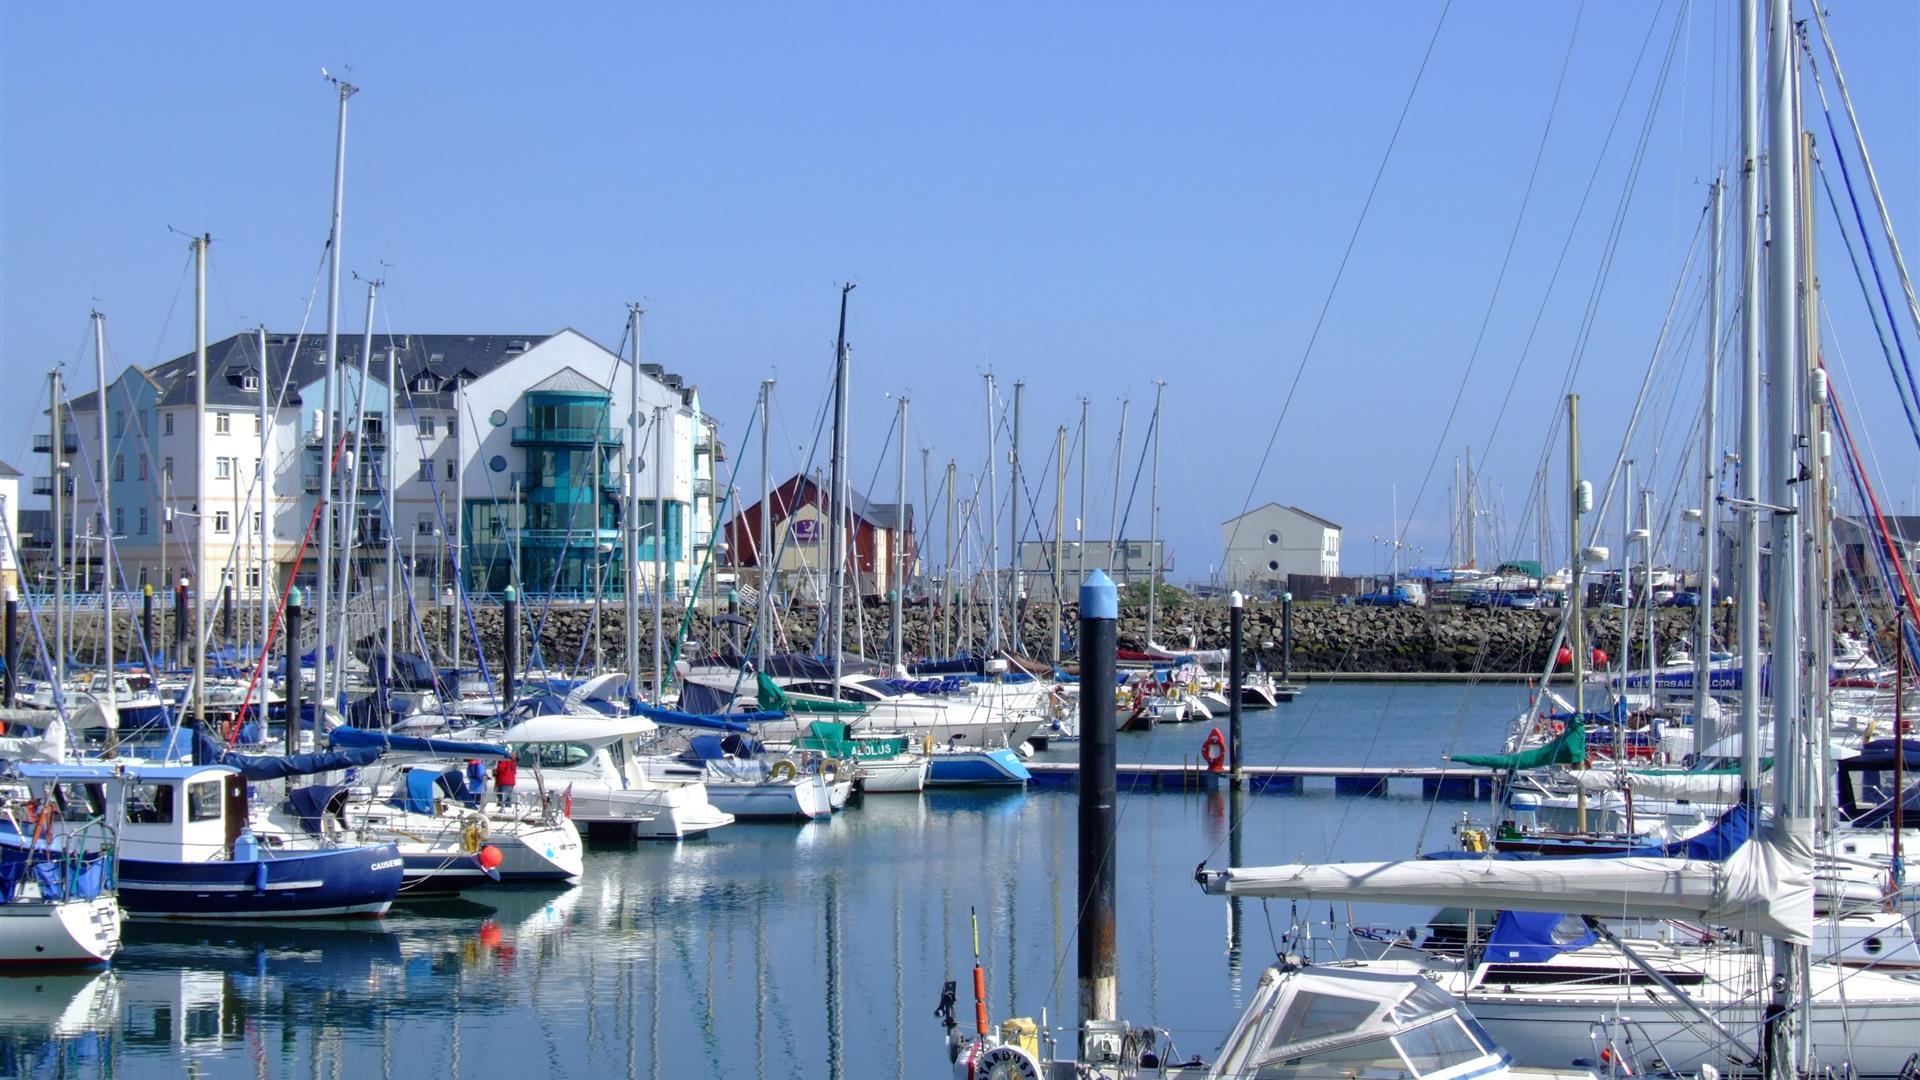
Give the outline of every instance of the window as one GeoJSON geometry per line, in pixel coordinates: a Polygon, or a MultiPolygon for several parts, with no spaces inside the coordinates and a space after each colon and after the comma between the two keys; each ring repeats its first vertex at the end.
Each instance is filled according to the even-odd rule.
{"type": "Polygon", "coordinates": [[[166,534],[170,535],[174,532],[173,525],[173,515],[169,512],[163,516],[163,529],[166,534]]]}
{"type": "Polygon", "coordinates": [[[121,536],[125,534],[124,507],[117,507],[113,509],[114,519],[114,526],[113,533],[117,536],[121,536]]]}
{"type": "Polygon", "coordinates": [[[427,535],[432,534],[435,528],[435,519],[430,515],[423,515],[417,520],[416,527],[416,533],[419,535],[427,535]]]}
{"type": "Polygon", "coordinates": [[[170,456],[163,459],[162,474],[163,480],[169,483],[173,480],[174,472],[174,459],[170,456]]]}
{"type": "Polygon", "coordinates": [[[231,479],[234,459],[222,456],[215,459],[216,470],[215,479],[231,479]]]}
{"type": "Polygon", "coordinates": [[[254,511],[251,516],[251,524],[253,531],[257,534],[262,531],[262,514],[258,511],[254,511]]]}
{"type": "Polygon", "coordinates": [[[117,436],[123,434],[124,430],[124,416],[121,410],[116,409],[112,411],[111,420],[112,433],[117,436]]]}
{"type": "Polygon", "coordinates": [[[140,506],[137,511],[137,534],[143,536],[148,534],[149,528],[149,514],[147,506],[140,506]]]}
{"type": "Polygon", "coordinates": [[[451,457],[445,460],[445,478],[449,481],[456,480],[456,458],[451,457]]]}
{"type": "Polygon", "coordinates": [[[1278,545],[1280,542],[1280,535],[1276,532],[1270,532],[1266,538],[1267,545],[1278,545]]]}
{"type": "Polygon", "coordinates": [[[163,414],[163,434],[169,436],[174,434],[174,415],[171,411],[163,414]]]}
{"type": "Polygon", "coordinates": [[[535,743],[520,745],[517,756],[519,765],[526,768],[563,769],[577,767],[590,761],[593,756],[593,750],[586,745],[569,743],[535,743]]]}
{"type": "Polygon", "coordinates": [[[419,463],[419,479],[423,481],[431,481],[433,478],[433,464],[432,460],[423,458],[419,463]]]}
{"type": "Polygon", "coordinates": [[[421,416],[418,420],[418,434],[424,438],[432,438],[436,436],[437,429],[435,419],[430,416],[421,416]]]}
{"type": "Polygon", "coordinates": [[[214,522],[214,532],[221,534],[225,534],[231,531],[231,515],[229,511],[216,511],[213,516],[214,522]]]}
{"type": "Polygon", "coordinates": [[[230,434],[231,428],[231,413],[218,412],[214,414],[215,426],[215,434],[230,434]]]}
{"type": "Polygon", "coordinates": [[[149,477],[149,465],[147,455],[141,454],[138,459],[138,479],[145,482],[149,477]]]}
{"type": "Polygon", "coordinates": [[[245,579],[247,588],[258,589],[260,585],[260,570],[258,566],[252,566],[248,568],[245,579]]]}
{"type": "Polygon", "coordinates": [[[150,583],[149,567],[145,566],[139,567],[138,584],[143,591],[150,583]]]}
{"type": "Polygon", "coordinates": [[[424,374],[416,378],[413,390],[417,393],[434,393],[437,389],[435,379],[430,375],[424,374]]]}
{"type": "Polygon", "coordinates": [[[125,790],[125,821],[130,824],[170,824],[174,820],[173,807],[173,788],[169,784],[153,782],[129,782],[125,790]]]}
{"type": "Polygon", "coordinates": [[[263,417],[256,413],[253,417],[253,434],[258,435],[263,432],[263,417]]]}
{"type": "Polygon", "coordinates": [[[241,381],[242,389],[246,391],[257,391],[259,388],[259,376],[250,373],[243,375],[241,381]]]}
{"type": "Polygon", "coordinates": [[[187,788],[188,822],[220,820],[223,815],[222,783],[219,779],[191,783],[187,788]]]}
{"type": "Polygon", "coordinates": [[[116,454],[114,461],[114,479],[116,482],[124,480],[125,473],[124,464],[124,455],[116,454]]]}

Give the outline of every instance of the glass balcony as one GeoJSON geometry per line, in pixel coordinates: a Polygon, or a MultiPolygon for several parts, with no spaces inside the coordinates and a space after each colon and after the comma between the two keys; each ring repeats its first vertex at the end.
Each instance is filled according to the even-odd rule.
{"type": "Polygon", "coordinates": [[[603,447],[617,447],[622,445],[623,431],[603,424],[599,427],[563,427],[519,426],[512,429],[511,444],[515,446],[548,446],[591,447],[597,444],[603,447]]]}

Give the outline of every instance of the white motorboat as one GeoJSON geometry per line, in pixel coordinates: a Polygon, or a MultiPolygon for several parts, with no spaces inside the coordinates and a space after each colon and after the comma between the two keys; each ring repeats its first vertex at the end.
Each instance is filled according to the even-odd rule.
{"type": "Polygon", "coordinates": [[[119,948],[122,915],[116,895],[108,886],[107,856],[82,857],[77,851],[10,845],[0,852],[0,966],[87,966],[107,963],[119,948]]]}
{"type": "Polygon", "coordinates": [[[644,744],[651,742],[658,728],[644,717],[555,714],[525,719],[498,735],[499,740],[515,749],[518,767],[515,788],[518,797],[539,802],[551,797],[560,799],[566,815],[578,825],[619,827],[643,838],[684,839],[731,823],[735,817],[714,806],[700,777],[655,777],[646,766],[644,744]]]}

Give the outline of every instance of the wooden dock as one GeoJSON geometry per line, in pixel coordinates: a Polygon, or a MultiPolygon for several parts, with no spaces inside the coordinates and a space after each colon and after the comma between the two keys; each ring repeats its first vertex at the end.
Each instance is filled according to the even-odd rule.
{"type": "MultiPolygon", "coordinates": [[[[1258,794],[1304,795],[1307,780],[1331,781],[1333,795],[1382,798],[1390,794],[1392,781],[1417,782],[1422,800],[1471,801],[1492,798],[1497,774],[1484,769],[1451,767],[1249,766],[1242,769],[1247,791],[1258,794]]],[[[1119,792],[1202,792],[1227,789],[1229,773],[1210,771],[1202,762],[1178,764],[1122,763],[1116,767],[1119,792]]],[[[1028,761],[1024,763],[1033,776],[1029,786],[1048,788],[1071,788],[1077,785],[1078,762],[1028,761]]]]}

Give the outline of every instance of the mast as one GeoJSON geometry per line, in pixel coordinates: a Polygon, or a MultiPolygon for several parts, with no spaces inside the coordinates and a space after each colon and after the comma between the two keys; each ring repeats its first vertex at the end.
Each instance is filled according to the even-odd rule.
{"type": "MultiPolygon", "coordinates": [[[[261,523],[256,532],[259,545],[258,560],[258,598],[259,608],[258,643],[261,657],[267,652],[270,621],[271,564],[273,555],[271,543],[272,525],[270,502],[271,470],[269,452],[273,416],[269,403],[269,367],[267,357],[267,333],[263,323],[257,330],[257,351],[260,359],[259,404],[261,414],[258,477],[260,491],[261,523]]],[[[389,488],[389,516],[392,511],[391,489],[389,488]]],[[[297,700],[293,707],[298,708],[297,700]]]]}
{"type": "Polygon", "coordinates": [[[1464,480],[1463,529],[1464,552],[1467,566],[1477,568],[1477,488],[1470,447],[1465,450],[1464,480]]]}
{"type": "Polygon", "coordinates": [[[1061,640],[1064,601],[1063,590],[1064,528],[1067,437],[1067,428],[1063,425],[1057,429],[1056,440],[1055,511],[1053,528],[1052,587],[1052,627],[1050,650],[1050,660],[1056,666],[1060,663],[1061,640]]]}
{"type": "MultiPolygon", "coordinates": [[[[1108,570],[1110,574],[1120,570],[1117,560],[1120,536],[1119,501],[1124,465],[1125,436],[1130,399],[1123,396],[1116,444],[1115,469],[1110,515],[1108,570]]],[[[1122,584],[1129,580],[1123,572],[1118,580],[1122,584]]]]}
{"type": "Polygon", "coordinates": [[[113,570],[114,566],[111,503],[111,449],[108,416],[108,397],[104,337],[104,315],[96,310],[91,313],[94,332],[96,378],[99,390],[97,406],[99,453],[99,498],[103,559],[103,656],[107,678],[108,716],[117,716],[117,695],[115,691],[115,647],[113,613],[113,570]]]}
{"type": "Polygon", "coordinates": [[[653,637],[652,648],[653,694],[656,707],[664,704],[664,592],[667,576],[665,488],[667,481],[666,405],[655,405],[653,413],[653,424],[655,437],[653,514],[654,570],[655,574],[652,609],[653,637]]]}
{"type": "Polygon", "coordinates": [[[901,675],[905,676],[904,655],[904,589],[907,561],[904,539],[907,534],[907,509],[905,504],[907,477],[907,442],[909,399],[903,395],[898,401],[899,419],[898,477],[896,508],[891,606],[892,628],[892,662],[901,675]]]}
{"type": "Polygon", "coordinates": [[[759,540],[758,562],[760,569],[757,597],[756,670],[764,673],[768,663],[773,622],[774,555],[772,541],[772,481],[770,453],[772,442],[770,431],[771,401],[775,380],[766,379],[761,382],[760,410],[762,465],[762,488],[758,526],[759,540]]]}
{"type": "MultiPolygon", "coordinates": [[[[443,559],[448,561],[452,574],[452,604],[449,612],[451,620],[450,661],[457,683],[464,633],[464,580],[462,566],[464,515],[464,487],[468,456],[465,432],[467,419],[463,377],[456,376],[455,383],[453,451],[455,463],[455,498],[448,539],[450,551],[436,554],[436,565],[443,559]]],[[[519,576],[520,565],[517,557],[514,563],[511,585],[517,592],[525,587],[519,576]]],[[[517,628],[507,627],[504,632],[514,633],[517,628]]],[[[520,506],[520,495],[515,495],[515,505],[520,506]]],[[[524,523],[525,513],[523,507],[520,512],[524,523]]],[[[523,532],[516,529],[516,536],[523,532]]]]}
{"type": "MultiPolygon", "coordinates": [[[[1741,288],[1742,350],[1738,480],[1740,555],[1740,577],[1737,614],[1741,662],[1740,729],[1743,733],[1741,769],[1743,788],[1751,801],[1758,790],[1760,752],[1757,737],[1761,692],[1760,680],[1761,546],[1757,506],[1760,496],[1761,299],[1759,181],[1759,0],[1741,0],[1742,138],[1741,212],[1742,216],[1741,288]]],[[[1757,815],[1759,806],[1749,807],[1757,815]]]]}
{"type": "MultiPolygon", "coordinates": [[[[1794,221],[1796,201],[1794,164],[1799,147],[1792,101],[1794,28],[1787,0],[1774,0],[1770,10],[1766,77],[1769,109],[1769,223],[1767,321],[1769,437],[1767,502],[1778,509],[1772,514],[1771,615],[1772,625],[1770,667],[1775,778],[1774,821],[1783,834],[1811,839],[1801,786],[1799,726],[1802,704],[1801,552],[1797,442],[1803,423],[1799,393],[1803,383],[1798,332],[1798,241],[1794,221]]],[[[1794,1075],[1800,1038],[1787,1007],[1799,992],[1805,952],[1787,940],[1773,942],[1772,1000],[1767,1012],[1765,1050],[1769,1077],[1794,1075]]]]}
{"type": "Polygon", "coordinates": [[[1161,433],[1161,403],[1165,384],[1164,380],[1155,380],[1155,404],[1151,427],[1153,436],[1150,496],[1148,557],[1150,562],[1147,593],[1146,645],[1150,649],[1155,645],[1155,626],[1157,611],[1157,586],[1162,562],[1158,550],[1158,491],[1161,433]]]}
{"type": "Polygon", "coordinates": [[[596,675],[604,669],[604,595],[605,561],[602,550],[603,496],[602,492],[603,456],[601,435],[604,425],[597,425],[591,451],[589,479],[592,497],[593,545],[590,551],[593,576],[593,608],[592,612],[594,665],[596,675]]]}
{"type": "Polygon", "coordinates": [[[195,442],[195,491],[199,516],[195,518],[193,549],[194,626],[192,700],[195,728],[205,730],[205,690],[206,596],[203,579],[206,565],[206,535],[209,526],[210,502],[207,498],[206,439],[206,386],[207,380],[205,299],[206,259],[210,236],[204,234],[194,240],[196,293],[195,308],[195,420],[193,425],[195,442]]]}
{"type": "MultiPolygon", "coordinates": [[[[345,506],[340,528],[345,536],[339,546],[338,577],[342,609],[336,630],[339,657],[345,658],[348,634],[347,602],[351,585],[351,555],[357,541],[357,514],[361,472],[364,468],[364,417],[370,366],[377,292],[382,282],[369,279],[356,404],[352,420],[353,451],[344,459],[346,465],[345,506]]],[[[333,697],[339,701],[345,690],[346,665],[343,659],[334,669],[333,697]]],[[[344,407],[345,389],[343,384],[340,400],[344,407]]],[[[342,424],[348,422],[343,409],[342,424]]]]}
{"type": "Polygon", "coordinates": [[[990,617],[987,646],[990,654],[997,655],[1001,647],[1001,628],[997,541],[999,528],[995,462],[997,442],[994,375],[989,371],[985,377],[986,396],[987,454],[986,498],[989,512],[988,549],[986,564],[988,574],[990,617]]]}
{"type": "MultiPolygon", "coordinates": [[[[338,94],[336,154],[328,248],[328,301],[321,429],[321,461],[322,481],[319,496],[320,550],[315,562],[317,585],[315,596],[317,641],[313,695],[316,725],[324,722],[327,696],[327,649],[330,603],[328,556],[333,546],[332,500],[334,477],[334,411],[337,402],[335,372],[338,356],[338,325],[341,275],[340,256],[342,237],[347,103],[358,87],[327,75],[338,94]]],[[[290,703],[289,714],[297,724],[297,707],[290,703]]],[[[299,642],[288,641],[287,649],[299,649],[299,642]]],[[[196,428],[205,421],[204,414],[195,419],[196,428]]]]}
{"type": "Polygon", "coordinates": [[[383,527],[385,555],[385,587],[386,607],[384,621],[385,654],[383,658],[383,684],[390,689],[392,683],[396,630],[396,575],[397,539],[395,535],[394,471],[397,436],[396,397],[395,393],[397,358],[395,349],[390,342],[387,350],[386,379],[388,398],[383,432],[385,439],[382,474],[383,527]]]}
{"type": "Polygon", "coordinates": [[[1715,561],[1718,538],[1716,504],[1719,461],[1717,431],[1721,322],[1721,274],[1724,178],[1718,173],[1710,189],[1710,242],[1711,258],[1704,411],[1703,416],[1701,529],[1702,545],[1695,617],[1693,715],[1698,749],[1703,750],[1718,743],[1722,732],[1716,720],[1708,717],[1714,601],[1715,561]]]}
{"type": "MultiPolygon", "coordinates": [[[[1619,673],[1618,700],[1625,701],[1628,675],[1631,665],[1631,625],[1634,608],[1632,600],[1632,548],[1634,540],[1633,520],[1634,508],[1633,487],[1634,461],[1630,459],[1624,462],[1622,484],[1622,522],[1621,547],[1622,563],[1619,582],[1621,609],[1620,648],[1615,662],[1619,673]]],[[[1624,760],[1624,725],[1614,724],[1616,766],[1624,760]]]]}
{"type": "Polygon", "coordinates": [[[830,457],[830,512],[822,515],[828,525],[830,572],[829,592],[831,600],[829,648],[832,659],[833,696],[838,701],[841,689],[844,622],[845,554],[841,529],[845,519],[842,502],[845,479],[845,449],[849,367],[846,338],[846,323],[849,293],[854,287],[853,283],[843,283],[840,300],[835,358],[833,422],[830,457]]]}
{"type": "Polygon", "coordinates": [[[944,538],[945,553],[942,583],[943,615],[941,621],[944,655],[951,657],[954,653],[953,645],[958,633],[957,628],[958,611],[954,602],[958,594],[954,587],[956,502],[957,463],[951,458],[946,467],[946,496],[944,538]]]}
{"type": "MultiPolygon", "coordinates": [[[[1088,478],[1087,474],[1089,437],[1088,419],[1089,399],[1083,396],[1081,400],[1081,420],[1078,434],[1080,449],[1078,502],[1076,522],[1076,545],[1078,554],[1076,578],[1084,579],[1086,574],[1086,545],[1085,538],[1087,511],[1088,478]]],[[[1063,602],[1064,597],[1056,595],[1056,602],[1063,602]]]]}
{"type": "MultiPolygon", "coordinates": [[[[1592,496],[1582,486],[1580,475],[1579,410],[1579,395],[1571,394],[1567,396],[1568,424],[1569,534],[1570,563],[1569,602],[1571,608],[1569,629],[1571,670],[1575,717],[1584,720],[1586,652],[1584,616],[1583,553],[1580,518],[1592,496]]],[[[1585,789],[1581,787],[1578,799],[1579,811],[1578,829],[1583,832],[1587,829],[1585,789]]]]}
{"type": "Polygon", "coordinates": [[[1021,427],[1024,386],[1024,380],[1016,380],[1014,387],[1011,438],[1009,556],[1009,583],[1008,608],[1011,647],[1016,653],[1024,651],[1022,616],[1023,608],[1021,550],[1022,534],[1020,525],[1023,490],[1021,466],[1021,427]]]}
{"type": "Polygon", "coordinates": [[[49,390],[51,406],[50,439],[50,483],[52,528],[51,561],[53,576],[53,603],[54,645],[57,653],[54,665],[54,691],[56,696],[64,694],[67,656],[66,642],[65,569],[63,558],[64,527],[63,514],[65,480],[69,467],[64,450],[63,412],[64,408],[62,381],[57,367],[49,375],[49,390]]]}
{"type": "Polygon", "coordinates": [[[627,673],[630,700],[639,698],[632,688],[637,684],[640,659],[639,652],[639,532],[637,528],[641,471],[640,417],[641,339],[643,309],[635,302],[628,305],[628,335],[633,345],[633,360],[630,372],[629,393],[629,415],[627,419],[627,468],[626,472],[623,541],[625,669],[627,673]]]}

